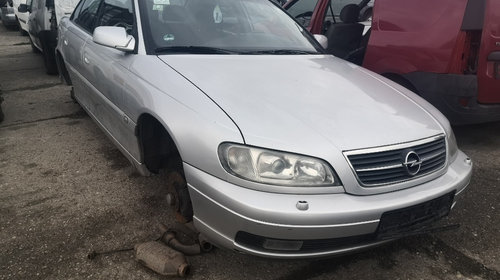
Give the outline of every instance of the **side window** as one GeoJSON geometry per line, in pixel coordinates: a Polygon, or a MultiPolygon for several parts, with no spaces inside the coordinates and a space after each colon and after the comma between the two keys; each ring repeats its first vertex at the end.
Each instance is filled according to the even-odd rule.
{"type": "Polygon", "coordinates": [[[90,33],[93,33],[95,26],[95,22],[97,17],[97,13],[102,0],[84,0],[85,2],[81,5],[80,12],[74,17],[73,21],[78,25],[90,33]]]}
{"type": "Polygon", "coordinates": [[[96,26],[115,26],[124,27],[128,34],[131,34],[134,26],[134,20],[132,2],[131,0],[104,0],[104,4],[102,5],[100,13],[97,22],[96,26]]]}
{"type": "Polygon", "coordinates": [[[315,8],[319,0],[296,0],[296,1],[287,6],[286,9],[290,15],[291,15],[299,21],[299,23],[305,27],[308,27],[315,8]]]}
{"type": "Polygon", "coordinates": [[[79,2],[75,8],[70,18],[71,21],[74,21],[78,16],[80,12],[83,5],[84,0],[83,2],[83,0],[79,2]]]}
{"type": "Polygon", "coordinates": [[[33,0],[32,2],[31,0],[30,6],[30,10],[32,11],[37,10],[38,6],[39,0],[33,0]]]}

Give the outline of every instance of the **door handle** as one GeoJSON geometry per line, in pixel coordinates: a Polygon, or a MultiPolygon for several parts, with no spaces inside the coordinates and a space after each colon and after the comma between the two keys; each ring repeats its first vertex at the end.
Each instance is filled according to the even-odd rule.
{"type": "Polygon", "coordinates": [[[491,52],[488,56],[488,61],[500,61],[500,51],[493,51],[495,52],[491,52]]]}
{"type": "Polygon", "coordinates": [[[488,56],[487,59],[491,64],[491,62],[493,63],[494,73],[493,72],[494,77],[496,80],[500,80],[500,51],[493,51],[495,52],[491,52],[488,56]]]}
{"type": "Polygon", "coordinates": [[[86,64],[90,64],[90,60],[86,57],[84,57],[84,61],[86,64]]]}

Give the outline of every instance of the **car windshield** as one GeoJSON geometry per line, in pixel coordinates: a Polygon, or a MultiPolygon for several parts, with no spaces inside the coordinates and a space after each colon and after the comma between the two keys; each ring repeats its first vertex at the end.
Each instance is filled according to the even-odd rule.
{"type": "Polygon", "coordinates": [[[175,53],[238,54],[311,54],[320,52],[310,35],[284,12],[268,0],[148,0],[140,2],[140,6],[146,45],[149,52],[158,54],[175,53]]]}

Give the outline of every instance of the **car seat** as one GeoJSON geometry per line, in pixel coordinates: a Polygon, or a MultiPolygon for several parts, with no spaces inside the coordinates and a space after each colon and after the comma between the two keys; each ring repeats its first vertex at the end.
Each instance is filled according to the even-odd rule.
{"type": "Polygon", "coordinates": [[[358,23],[360,8],[355,4],[350,4],[343,7],[340,14],[341,23],[336,23],[331,25],[326,32],[326,36],[328,39],[328,43],[327,52],[341,58],[345,58],[351,51],[355,50],[359,47],[364,27],[363,24],[358,23]]]}

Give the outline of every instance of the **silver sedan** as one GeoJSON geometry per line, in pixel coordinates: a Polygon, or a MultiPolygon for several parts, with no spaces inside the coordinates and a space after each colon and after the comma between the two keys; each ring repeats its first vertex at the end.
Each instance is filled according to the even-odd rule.
{"type": "Polygon", "coordinates": [[[324,53],[325,37],[311,35],[277,5],[267,0],[82,0],[70,18],[64,18],[60,23],[56,56],[62,78],[74,87],[74,97],[139,171],[143,175],[167,171],[171,179],[165,185],[172,193],[180,220],[194,222],[195,227],[209,240],[218,246],[260,256],[285,258],[325,256],[359,250],[405,236],[428,231],[434,221],[446,216],[470,181],[472,166],[470,159],[458,149],[451,126],[443,115],[417,95],[394,83],[365,69],[324,53]]]}

